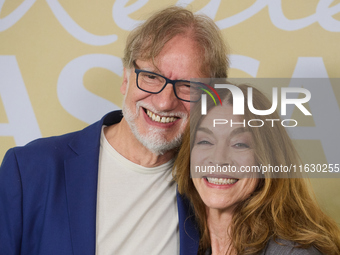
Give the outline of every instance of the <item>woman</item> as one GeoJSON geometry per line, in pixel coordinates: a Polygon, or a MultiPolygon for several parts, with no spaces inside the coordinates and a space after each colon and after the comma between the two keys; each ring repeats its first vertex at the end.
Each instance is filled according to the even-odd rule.
{"type": "MultiPolygon", "coordinates": [[[[186,195],[192,203],[200,230],[199,254],[340,254],[340,231],[335,222],[323,213],[310,193],[304,179],[300,178],[287,178],[292,176],[286,172],[281,172],[274,176],[270,172],[262,176],[242,176],[233,170],[254,166],[279,166],[300,165],[297,153],[285,129],[280,122],[270,123],[265,119],[280,119],[276,112],[268,116],[261,116],[255,115],[245,108],[245,115],[232,115],[232,96],[228,89],[222,89],[217,92],[222,99],[222,105],[214,106],[213,102],[208,101],[207,109],[207,115],[201,117],[200,104],[196,105],[191,113],[190,124],[185,133],[182,146],[175,163],[174,177],[178,184],[179,193],[186,195]],[[265,125],[257,128],[249,128],[248,121],[256,119],[265,125]],[[207,166],[228,169],[225,173],[207,172],[207,166]],[[189,167],[193,178],[190,178],[189,167]],[[191,157],[187,153],[190,149],[191,157]]],[[[253,87],[253,105],[255,109],[264,110],[271,108],[271,102],[260,92],[253,87]]],[[[245,102],[247,102],[247,84],[239,86],[245,96],[245,102]]]]}

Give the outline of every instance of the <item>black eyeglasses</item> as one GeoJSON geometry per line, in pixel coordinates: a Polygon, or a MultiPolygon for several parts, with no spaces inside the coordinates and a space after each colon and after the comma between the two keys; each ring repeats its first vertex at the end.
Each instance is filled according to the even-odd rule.
{"type": "Polygon", "coordinates": [[[161,75],[156,73],[135,68],[136,78],[136,83],[138,88],[143,91],[154,94],[158,94],[165,88],[167,84],[172,83],[175,96],[179,99],[183,101],[190,102],[196,102],[200,100],[203,88],[205,87],[203,83],[197,82],[192,82],[185,80],[172,80],[165,77],[161,75]]]}

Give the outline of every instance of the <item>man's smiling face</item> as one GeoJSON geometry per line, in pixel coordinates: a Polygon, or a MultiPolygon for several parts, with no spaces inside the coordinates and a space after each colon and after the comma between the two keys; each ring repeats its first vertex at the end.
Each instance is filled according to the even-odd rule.
{"type": "MultiPolygon", "coordinates": [[[[132,70],[125,70],[123,83],[121,89],[124,96],[123,110],[124,116],[136,138],[146,147],[155,154],[161,154],[179,146],[181,141],[181,137],[189,117],[190,107],[191,102],[186,102],[179,99],[175,96],[172,85],[168,84],[160,94],[153,94],[140,90],[136,84],[136,73],[132,70]]],[[[136,60],[135,62],[139,69],[154,72],[173,80],[189,80],[192,78],[202,78],[200,60],[202,52],[196,43],[189,37],[178,35],[173,38],[165,44],[161,52],[155,59],[155,65],[151,61],[136,60]]]]}

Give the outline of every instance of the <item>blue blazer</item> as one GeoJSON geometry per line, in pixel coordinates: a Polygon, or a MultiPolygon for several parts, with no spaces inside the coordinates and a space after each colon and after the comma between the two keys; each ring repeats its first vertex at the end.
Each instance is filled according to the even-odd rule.
{"type": "MultiPolygon", "coordinates": [[[[0,255],[94,255],[96,238],[96,210],[98,167],[101,129],[103,125],[111,125],[119,122],[122,117],[121,111],[116,111],[108,114],[100,121],[95,123],[80,131],[56,137],[44,138],[34,141],[25,146],[10,149],[5,156],[0,169],[0,255]]],[[[179,219],[180,255],[186,255],[197,254],[199,236],[188,201],[177,193],[179,219]]]]}

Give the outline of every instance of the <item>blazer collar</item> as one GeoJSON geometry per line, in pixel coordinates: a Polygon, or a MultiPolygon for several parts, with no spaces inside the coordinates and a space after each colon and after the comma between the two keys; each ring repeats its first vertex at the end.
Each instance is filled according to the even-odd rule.
{"type": "Polygon", "coordinates": [[[94,150],[98,151],[97,159],[99,156],[100,138],[102,125],[109,126],[120,122],[123,116],[122,111],[118,110],[120,111],[115,111],[111,112],[106,115],[99,121],[89,126],[77,133],[77,135],[70,141],[69,146],[75,153],[79,155],[90,152],[94,150]]]}

